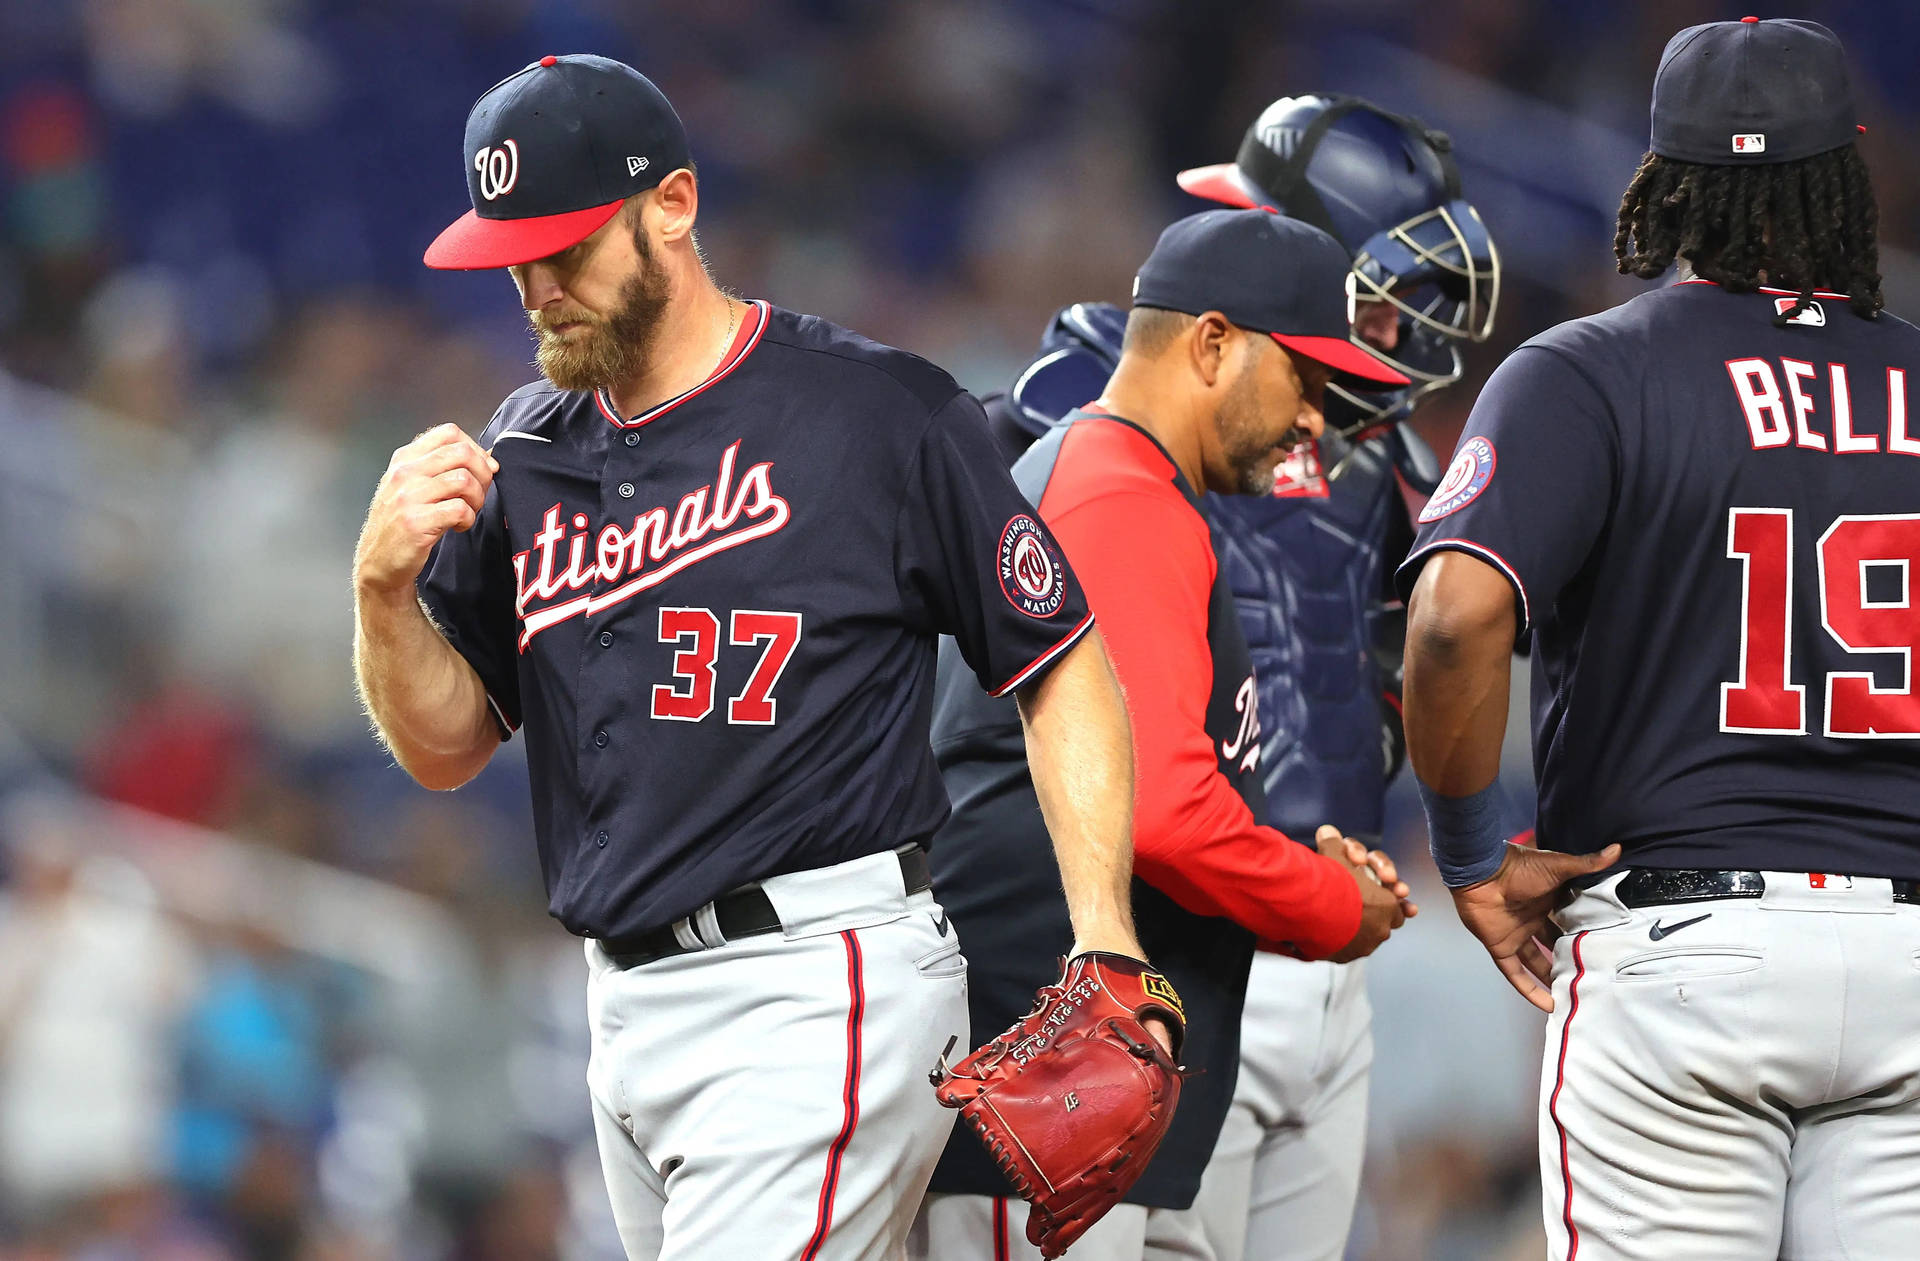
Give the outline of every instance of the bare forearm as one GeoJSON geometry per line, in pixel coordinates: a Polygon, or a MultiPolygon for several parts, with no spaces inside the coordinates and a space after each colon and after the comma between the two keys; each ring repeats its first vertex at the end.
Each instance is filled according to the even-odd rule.
{"type": "Polygon", "coordinates": [[[1423,572],[1410,601],[1405,672],[1404,709],[1409,758],[1419,779],[1440,793],[1463,798],[1487,787],[1497,776],[1508,711],[1514,631],[1512,591],[1505,578],[1472,556],[1452,552],[1435,558],[1423,572]]]}
{"type": "Polygon", "coordinates": [[[1124,700],[1097,629],[1089,633],[1049,674],[1018,697],[1025,730],[1029,764],[1043,816],[1051,834],[1074,929],[1076,950],[1105,950],[1141,956],[1131,914],[1133,763],[1132,739],[1124,700]]]}
{"type": "Polygon", "coordinates": [[[486,764],[499,740],[479,676],[434,627],[410,586],[395,593],[356,592],[355,673],[361,699],[379,735],[403,769],[428,788],[453,788],[471,779],[486,764]]]}

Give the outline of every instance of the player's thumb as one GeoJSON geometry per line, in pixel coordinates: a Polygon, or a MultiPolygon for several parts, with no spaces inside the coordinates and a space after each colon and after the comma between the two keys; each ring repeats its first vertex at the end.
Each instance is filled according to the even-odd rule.
{"type": "Polygon", "coordinates": [[[1563,868],[1569,876],[1589,874],[1603,870],[1613,865],[1621,857],[1622,847],[1616,843],[1592,854],[1564,856],[1570,860],[1563,868]]]}

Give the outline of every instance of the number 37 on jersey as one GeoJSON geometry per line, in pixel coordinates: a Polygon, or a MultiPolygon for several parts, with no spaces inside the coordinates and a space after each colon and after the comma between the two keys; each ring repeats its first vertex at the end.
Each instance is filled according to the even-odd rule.
{"type": "MultiPolygon", "coordinates": [[[[658,610],[658,641],[678,647],[672,659],[672,681],[652,685],[650,715],[656,719],[699,723],[715,711],[722,631],[722,617],[709,608],[663,607],[658,610]]],[[[773,693],[801,637],[802,618],[800,613],[738,609],[726,618],[726,642],[731,648],[760,648],[757,659],[745,653],[727,654],[730,665],[735,657],[755,660],[741,687],[726,703],[725,720],[732,725],[772,726],[778,718],[778,702],[773,693]]]]}

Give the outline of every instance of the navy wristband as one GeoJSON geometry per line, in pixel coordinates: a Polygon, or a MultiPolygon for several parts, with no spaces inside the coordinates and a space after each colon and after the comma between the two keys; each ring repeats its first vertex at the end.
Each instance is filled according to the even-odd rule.
{"type": "Polygon", "coordinates": [[[1445,883],[1451,890],[1492,878],[1504,860],[1507,846],[1505,823],[1507,798],[1498,778],[1479,792],[1463,797],[1446,796],[1433,789],[1416,775],[1415,782],[1427,820],[1430,852],[1445,883]]]}

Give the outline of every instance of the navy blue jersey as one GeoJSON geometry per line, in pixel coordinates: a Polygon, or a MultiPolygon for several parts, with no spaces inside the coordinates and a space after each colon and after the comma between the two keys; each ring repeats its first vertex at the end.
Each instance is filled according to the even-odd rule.
{"type": "Polygon", "coordinates": [[[475,527],[440,540],[418,584],[435,622],[480,675],[504,737],[524,722],[538,845],[552,913],[573,932],[609,938],[664,927],[732,887],[767,876],[829,865],[930,838],[949,810],[928,742],[937,636],[952,635],[981,685],[998,695],[1036,678],[1091,626],[1091,616],[1058,547],[1003,468],[978,404],[937,367],[819,320],[753,303],[738,339],[706,382],[636,417],[617,415],[605,393],[566,392],[538,382],[508,397],[480,438],[501,465],[475,527]]]}
{"type": "Polygon", "coordinates": [[[1498,568],[1514,583],[1523,627],[1533,633],[1534,758],[1541,792],[1538,839],[1551,848],[1584,853],[1620,841],[1631,865],[1762,869],[1920,877],[1920,710],[1911,663],[1920,628],[1910,597],[1920,561],[1920,424],[1909,408],[1909,381],[1920,368],[1920,330],[1890,315],[1860,320],[1842,295],[1823,294],[1784,328],[1772,322],[1794,299],[1779,289],[1740,295],[1690,280],[1548,331],[1514,352],[1484,388],[1399,579],[1405,591],[1435,549],[1466,550],[1498,568]]]}

